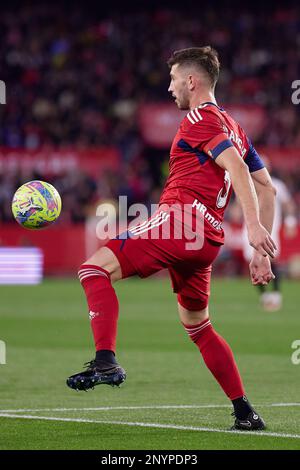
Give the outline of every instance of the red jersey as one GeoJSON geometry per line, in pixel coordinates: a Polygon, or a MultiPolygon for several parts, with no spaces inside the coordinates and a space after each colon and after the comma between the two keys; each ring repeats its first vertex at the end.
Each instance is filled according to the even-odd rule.
{"type": "Polygon", "coordinates": [[[159,204],[189,204],[203,215],[205,234],[207,238],[219,243],[224,243],[224,235],[222,224],[224,213],[229,201],[232,190],[230,177],[229,173],[221,168],[215,161],[218,156],[230,146],[234,146],[249,167],[250,172],[263,168],[263,164],[244,131],[236,121],[223,109],[211,102],[207,102],[190,111],[183,119],[171,146],[169,168],[169,175],[162,193],[159,204]]]}

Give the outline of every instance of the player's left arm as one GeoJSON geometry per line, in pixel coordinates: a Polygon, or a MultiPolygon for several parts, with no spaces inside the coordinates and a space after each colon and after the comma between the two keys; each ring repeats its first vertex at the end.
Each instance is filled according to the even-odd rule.
{"type": "Polygon", "coordinates": [[[258,200],[254,184],[250,174],[248,166],[241,157],[235,147],[230,146],[221,153],[215,159],[215,161],[220,167],[229,172],[233,188],[241,204],[248,234],[249,244],[262,255],[266,257],[268,255],[273,258],[275,254],[276,246],[268,230],[263,225],[260,220],[259,213],[259,207],[258,200]]]}
{"type": "Polygon", "coordinates": [[[272,233],[273,221],[274,220],[275,202],[276,190],[272,183],[270,175],[266,168],[262,168],[256,171],[250,173],[253,181],[259,204],[259,216],[261,224],[267,229],[270,234],[272,233]]]}
{"type": "MultiPolygon", "coordinates": [[[[275,200],[276,190],[272,183],[271,177],[267,169],[264,167],[250,173],[253,181],[257,196],[259,205],[259,217],[261,223],[268,231],[271,234],[273,223],[275,207],[275,200]]],[[[262,256],[255,250],[249,265],[250,274],[253,285],[266,285],[269,281],[275,277],[272,271],[269,259],[262,256]]],[[[250,169],[252,169],[250,163],[250,169]]]]}

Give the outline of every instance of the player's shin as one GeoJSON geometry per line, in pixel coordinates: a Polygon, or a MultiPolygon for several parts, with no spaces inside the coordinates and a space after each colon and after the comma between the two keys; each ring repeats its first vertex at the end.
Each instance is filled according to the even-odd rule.
{"type": "Polygon", "coordinates": [[[84,265],[80,267],[78,274],[80,281],[85,292],[89,309],[89,315],[91,322],[91,326],[93,333],[96,351],[96,359],[103,359],[113,363],[113,357],[116,347],[117,325],[119,308],[118,301],[115,291],[111,283],[110,275],[107,271],[100,267],[95,265],[84,265]],[[100,358],[100,355],[104,356],[100,358]],[[111,361],[107,359],[111,358],[111,361]]]}
{"type": "Polygon", "coordinates": [[[206,365],[220,385],[225,393],[232,402],[234,408],[235,422],[232,429],[255,430],[260,430],[265,428],[265,424],[262,418],[256,412],[253,408],[245,395],[243,384],[231,349],[227,342],[213,329],[209,317],[199,324],[193,325],[189,325],[182,323],[191,340],[196,344],[200,351],[206,365]]]}
{"type": "Polygon", "coordinates": [[[225,340],[216,332],[212,326],[209,318],[198,324],[192,325],[183,324],[183,325],[191,340],[196,344],[200,351],[206,365],[220,385],[230,400],[234,400],[243,396],[245,392],[239,372],[231,349],[225,340]]]}

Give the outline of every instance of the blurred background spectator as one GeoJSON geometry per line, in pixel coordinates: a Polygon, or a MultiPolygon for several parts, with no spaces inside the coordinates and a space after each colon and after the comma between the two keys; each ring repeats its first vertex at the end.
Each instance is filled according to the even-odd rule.
{"type": "MultiPolygon", "coordinates": [[[[3,9],[0,16],[0,77],[7,85],[7,104],[0,107],[0,154],[3,148],[4,159],[0,168],[0,222],[5,223],[12,221],[10,206],[13,193],[21,183],[33,179],[46,179],[57,187],[63,198],[63,213],[58,223],[83,223],[96,202],[103,199],[116,199],[120,193],[129,197],[129,204],[135,202],[156,203],[167,172],[168,146],[149,145],[139,125],[141,106],[150,103],[168,103],[178,112],[168,96],[169,73],[166,61],[173,51],[180,48],[210,44],[218,50],[223,68],[217,90],[218,103],[225,107],[238,107],[242,110],[257,107],[255,116],[248,121],[249,129],[261,115],[263,124],[251,136],[255,146],[269,147],[268,155],[272,161],[272,147],[282,148],[282,162],[275,170],[287,185],[296,203],[299,217],[300,199],[300,167],[295,165],[284,168],[285,148],[294,148],[299,162],[300,152],[300,106],[291,104],[292,81],[300,78],[300,8],[296,2],[278,5],[247,6],[247,2],[233,9],[213,2],[197,7],[193,3],[191,8],[166,6],[116,11],[98,7],[85,8],[78,3],[41,4],[17,3],[3,9]],[[46,149],[54,152],[70,148],[74,151],[103,148],[116,147],[121,158],[117,171],[107,170],[98,174],[86,171],[84,167],[53,174],[40,172],[33,168],[25,172],[17,168],[7,171],[5,164],[5,151],[23,148],[28,153],[46,149]]],[[[237,215],[234,209],[228,211],[227,220],[232,216],[232,231],[237,224],[237,215]]],[[[153,132],[159,135],[162,130],[154,128],[153,132]]],[[[241,256],[237,247],[236,256],[241,256]]]]}

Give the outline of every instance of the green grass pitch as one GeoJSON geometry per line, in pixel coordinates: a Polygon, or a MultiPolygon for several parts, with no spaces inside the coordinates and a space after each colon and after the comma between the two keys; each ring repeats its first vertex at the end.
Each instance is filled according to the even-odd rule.
{"type": "Polygon", "coordinates": [[[206,369],[198,350],[188,338],[177,317],[176,298],[172,293],[168,279],[152,278],[147,280],[133,279],[120,282],[115,286],[120,300],[118,359],[127,372],[127,380],[122,387],[97,386],[94,391],[77,393],[67,388],[65,382],[66,377],[81,370],[83,362],[93,359],[93,346],[84,294],[77,280],[47,280],[40,286],[0,287],[0,339],[6,342],[7,364],[0,366],[0,395],[1,449],[132,449],[159,450],[186,449],[300,449],[300,365],[293,365],[291,360],[293,340],[300,339],[299,285],[286,280],[283,287],[284,307],[281,312],[265,313],[258,307],[258,294],[247,280],[213,280],[211,300],[211,318],[216,330],[224,336],[233,348],[249,397],[266,420],[269,429],[259,434],[232,433],[227,431],[232,424],[230,404],[217,384],[206,369]]]}

